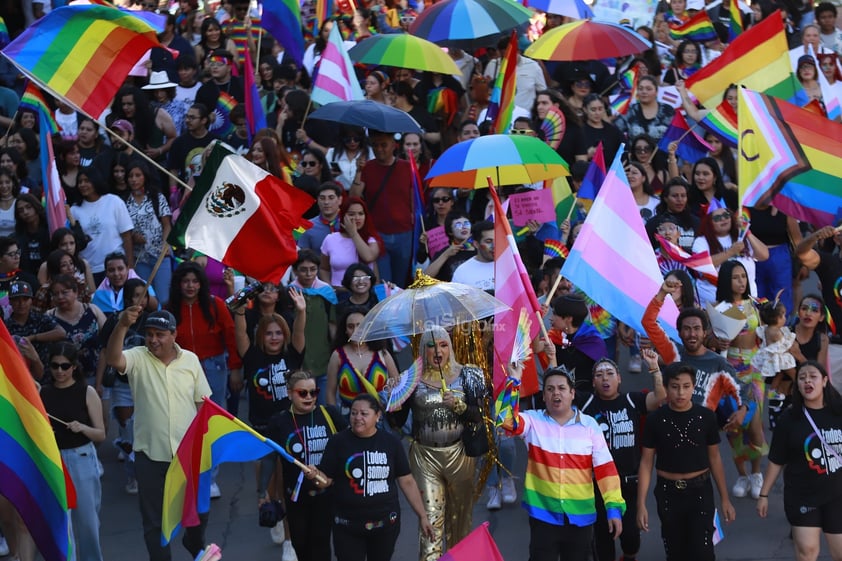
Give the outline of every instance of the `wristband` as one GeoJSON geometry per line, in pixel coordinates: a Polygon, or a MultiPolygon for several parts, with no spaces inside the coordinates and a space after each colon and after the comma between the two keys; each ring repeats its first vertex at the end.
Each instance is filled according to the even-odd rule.
{"type": "Polygon", "coordinates": [[[764,495],[760,494],[759,493],[758,498],[764,498],[768,499],[768,495],[764,495]]]}

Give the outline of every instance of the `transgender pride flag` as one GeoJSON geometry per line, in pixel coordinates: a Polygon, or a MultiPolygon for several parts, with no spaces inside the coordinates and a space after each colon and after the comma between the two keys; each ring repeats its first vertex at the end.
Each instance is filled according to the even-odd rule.
{"type": "MultiPolygon", "coordinates": [[[[617,154],[579,234],[561,271],[562,275],[620,321],[640,332],[644,331],[641,320],[646,307],[663,282],[656,258],[632,194],[620,158],[623,152],[622,146],[617,154]]],[[[669,337],[678,340],[678,334],[674,326],[679,312],[672,299],[667,298],[659,315],[659,323],[669,337]]]]}
{"type": "Polygon", "coordinates": [[[364,97],[353,69],[353,65],[344,47],[343,42],[338,26],[334,25],[320,60],[316,73],[311,97],[312,101],[322,105],[338,101],[362,100],[364,97]]]}

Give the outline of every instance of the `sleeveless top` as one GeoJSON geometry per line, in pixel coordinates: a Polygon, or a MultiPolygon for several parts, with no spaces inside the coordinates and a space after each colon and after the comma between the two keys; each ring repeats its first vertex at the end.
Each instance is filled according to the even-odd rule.
{"type": "Polygon", "coordinates": [[[818,330],[814,330],[813,336],[805,343],[799,343],[801,353],[809,360],[817,360],[821,345],[821,334],[818,330]]]}
{"type": "MultiPolygon", "coordinates": [[[[420,445],[438,447],[453,445],[460,440],[465,427],[465,414],[459,416],[450,408],[443,404],[440,388],[427,384],[422,380],[415,389],[409,401],[412,414],[412,436],[420,445]]],[[[475,366],[463,365],[459,375],[448,385],[448,389],[457,397],[463,400],[469,407],[480,406],[486,389],[483,371],[475,366]]]]}
{"type": "MultiPolygon", "coordinates": [[[[44,386],[40,394],[46,410],[49,414],[65,422],[78,421],[84,424],[91,425],[91,421],[86,404],[87,383],[77,381],[72,385],[66,388],[57,388],[53,386],[44,386]]],[[[59,449],[70,449],[79,447],[89,443],[90,439],[81,433],[74,433],[63,424],[51,419],[51,423],[59,449]]]]}
{"type": "Polygon", "coordinates": [[[100,349],[99,332],[99,327],[96,316],[89,305],[83,303],[84,311],[78,323],[72,324],[57,316],[53,309],[52,315],[56,321],[66,332],[66,339],[75,344],[79,351],[79,361],[86,376],[94,376],[100,349]]]}
{"type": "Polygon", "coordinates": [[[366,392],[366,388],[360,378],[365,378],[378,392],[382,390],[388,378],[387,368],[380,355],[379,351],[373,353],[372,358],[364,373],[360,373],[350,361],[343,347],[339,347],[337,351],[340,358],[340,365],[338,375],[338,385],[340,397],[344,404],[349,406],[356,396],[366,392]]]}

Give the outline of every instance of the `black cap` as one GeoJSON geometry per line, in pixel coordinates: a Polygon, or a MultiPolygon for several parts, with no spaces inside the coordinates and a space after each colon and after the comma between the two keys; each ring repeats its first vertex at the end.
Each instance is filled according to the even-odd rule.
{"type": "Polygon", "coordinates": [[[26,297],[31,298],[33,297],[33,293],[31,285],[27,282],[23,281],[13,281],[10,285],[8,295],[9,299],[20,297],[26,297]]]}
{"type": "Polygon", "coordinates": [[[171,312],[164,310],[153,312],[146,317],[143,326],[144,330],[150,328],[167,331],[174,332],[176,331],[176,320],[171,312]]]}

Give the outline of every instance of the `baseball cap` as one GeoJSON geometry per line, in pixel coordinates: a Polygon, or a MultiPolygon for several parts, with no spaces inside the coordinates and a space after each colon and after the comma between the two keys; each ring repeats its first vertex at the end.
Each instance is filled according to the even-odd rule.
{"type": "Polygon", "coordinates": [[[33,297],[33,293],[31,285],[27,282],[23,281],[13,281],[10,285],[8,295],[9,299],[20,297],[26,297],[31,298],[33,297]]]}
{"type": "Polygon", "coordinates": [[[112,123],[111,128],[114,129],[120,130],[124,132],[133,133],[133,125],[128,121],[124,119],[119,119],[112,123]]]}
{"type": "Polygon", "coordinates": [[[143,326],[144,330],[149,328],[173,332],[176,332],[176,320],[171,312],[164,310],[153,312],[146,317],[143,326]]]}

